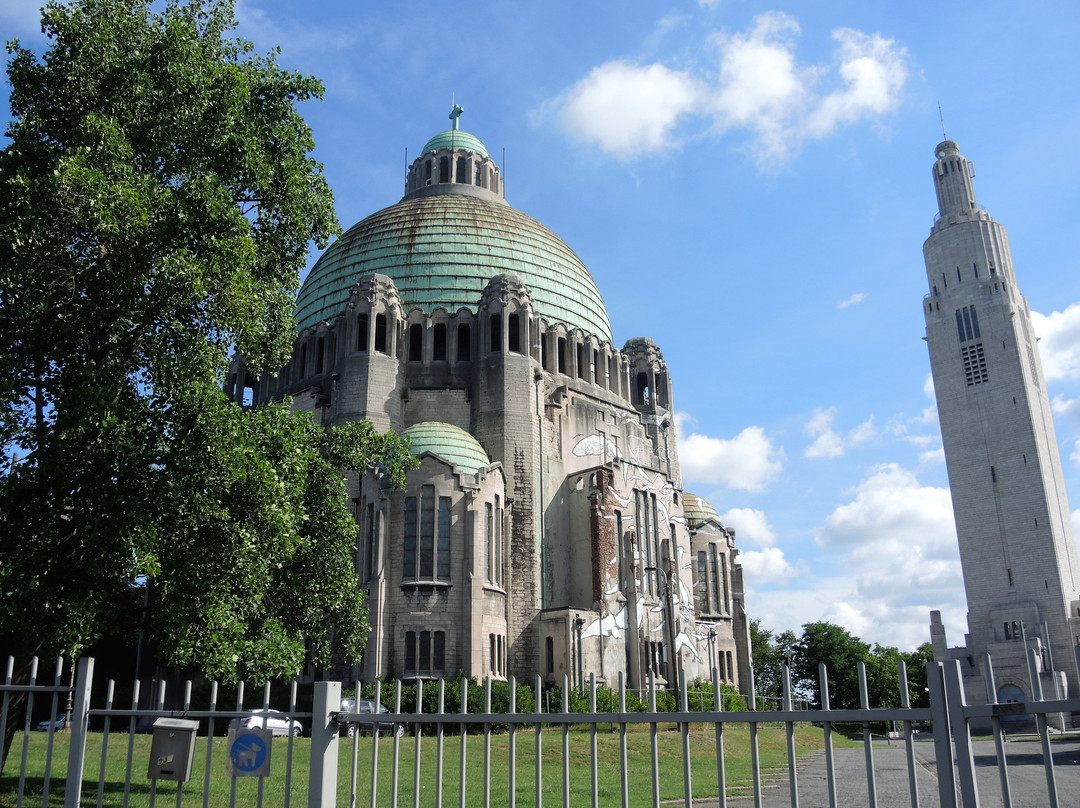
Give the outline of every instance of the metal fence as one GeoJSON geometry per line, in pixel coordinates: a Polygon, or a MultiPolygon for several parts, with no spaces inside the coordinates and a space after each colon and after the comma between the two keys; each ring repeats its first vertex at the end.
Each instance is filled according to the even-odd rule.
{"type": "MultiPolygon", "coordinates": [[[[346,805],[564,805],[660,805],[672,789],[686,808],[701,799],[726,807],[737,788],[761,808],[769,773],[763,764],[761,740],[778,736],[782,743],[782,772],[788,788],[778,801],[797,808],[801,800],[796,729],[814,723],[823,735],[822,765],[829,806],[839,804],[834,727],[838,724],[860,726],[866,803],[878,807],[881,742],[871,731],[880,724],[896,726],[894,754],[902,745],[907,787],[889,791],[889,805],[972,807],[981,805],[970,722],[990,720],[996,752],[997,793],[1006,808],[1013,806],[1002,716],[1020,711],[1032,720],[1042,751],[1047,806],[1074,804],[1060,798],[1047,714],[1080,712],[1080,699],[1042,701],[1040,692],[1025,705],[965,705],[958,662],[927,664],[930,708],[911,708],[903,663],[900,668],[900,708],[870,708],[864,668],[859,666],[861,707],[830,710],[826,671],[820,668],[822,710],[796,710],[787,667],[781,709],[725,711],[719,681],[714,681],[712,710],[690,711],[685,690],[677,712],[657,712],[655,688],[650,688],[647,709],[637,712],[627,710],[627,692],[620,678],[616,711],[597,709],[597,685],[590,677],[586,712],[571,712],[571,692],[564,682],[558,709],[541,710],[542,681],[533,682],[534,712],[518,711],[516,684],[511,677],[507,711],[492,713],[492,681],[482,684],[483,710],[469,712],[468,684],[462,681],[458,712],[444,710],[447,682],[436,682],[436,712],[425,712],[419,696],[403,709],[402,693],[411,683],[396,682],[390,695],[377,686],[375,701],[393,705],[388,713],[342,711],[340,682],[315,682],[311,710],[301,710],[294,682],[282,718],[310,723],[310,740],[286,736],[284,752],[274,743],[275,767],[268,776],[245,778],[235,765],[225,774],[233,748],[218,735],[233,719],[252,715],[240,685],[234,705],[219,705],[217,683],[211,684],[208,709],[192,709],[190,682],[168,710],[164,683],[158,683],[151,708],[140,708],[139,682],[133,685],[130,708],[114,705],[115,683],[110,680],[91,708],[94,659],[81,659],[73,683],[63,684],[63,662],[58,660],[52,682],[40,682],[35,659],[27,684],[13,682],[14,660],[8,660],[0,708],[0,737],[7,729],[14,695],[25,696],[26,709],[21,732],[16,732],[0,787],[0,805],[58,805],[61,790],[64,806],[149,805],[164,799],[181,805],[307,805],[312,808],[346,805]],[[138,741],[140,723],[163,717],[199,720],[200,768],[190,781],[147,779],[141,773],[152,754],[145,739],[138,741]],[[45,734],[31,732],[35,700],[48,699],[50,719],[70,696],[72,707],[67,743],[50,721],[45,734]],[[917,775],[928,755],[917,756],[916,724],[931,726],[936,793],[920,789],[917,775]],[[749,774],[744,785],[731,781],[725,745],[734,733],[748,745],[749,774]],[[343,726],[364,729],[343,738],[343,726]],[[67,766],[58,762],[66,748],[67,766]]],[[[271,707],[270,687],[263,686],[259,710],[271,707]]],[[[756,705],[752,681],[746,704],[756,705]]],[[[771,787],[770,805],[779,799],[771,787]]],[[[994,692],[991,672],[987,692],[994,692]]]]}

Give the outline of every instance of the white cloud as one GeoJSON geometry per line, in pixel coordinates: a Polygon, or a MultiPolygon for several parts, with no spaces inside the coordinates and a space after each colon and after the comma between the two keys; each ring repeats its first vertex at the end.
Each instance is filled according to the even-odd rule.
{"type": "Polygon", "coordinates": [[[774,631],[792,630],[799,635],[802,625],[812,622],[828,621],[842,626],[863,640],[910,650],[929,640],[929,614],[931,610],[941,610],[951,643],[962,643],[966,622],[966,605],[957,561],[955,576],[949,578],[945,587],[927,591],[910,587],[899,596],[891,591],[880,597],[866,589],[856,576],[842,575],[817,579],[802,571],[796,580],[797,586],[790,586],[785,578],[775,582],[757,581],[747,572],[748,599],[753,615],[767,628],[774,631]]]}
{"type": "Polygon", "coordinates": [[[897,108],[908,74],[906,49],[891,39],[846,28],[834,29],[835,50],[831,65],[800,64],[795,51],[802,30],[794,17],[777,11],[757,15],[748,31],[718,32],[704,37],[714,49],[719,64],[695,70],[673,70],[659,61],[644,66],[617,59],[600,65],[566,91],[543,106],[544,118],[553,111],[566,129],[576,136],[623,160],[670,148],[677,143],[676,133],[681,123],[718,134],[741,130],[751,134],[751,151],[760,163],[785,161],[808,138],[821,139],[842,126],[885,115],[897,108]]]}
{"type": "Polygon", "coordinates": [[[1067,399],[1061,394],[1056,394],[1051,401],[1051,408],[1054,414],[1066,417],[1072,417],[1080,411],[1080,399],[1067,399]]]}
{"type": "Polygon", "coordinates": [[[873,416],[849,431],[847,435],[843,436],[834,431],[832,427],[837,411],[834,406],[827,409],[817,408],[804,428],[804,433],[816,439],[805,449],[804,456],[808,458],[836,458],[844,455],[849,448],[869,440],[876,435],[873,416]]]}
{"type": "MultiPolygon", "coordinates": [[[[872,469],[814,533],[820,555],[814,569],[830,569],[829,576],[818,576],[804,570],[797,559],[789,563],[800,572],[797,588],[778,578],[754,579],[745,565],[748,599],[754,613],[772,630],[799,630],[804,623],[824,620],[838,624],[867,641],[893,645],[908,651],[929,640],[929,611],[940,609],[952,642],[962,642],[967,610],[948,490],[920,484],[914,474],[892,463],[872,469]]],[[[757,561],[768,573],[772,569],[761,560],[757,561]]],[[[1080,511],[1073,518],[1080,521],[1080,511]]]]}
{"type": "Polygon", "coordinates": [[[782,447],[776,447],[760,426],[749,426],[731,439],[717,438],[687,431],[694,420],[685,413],[676,413],[675,417],[677,430],[680,464],[684,480],[724,486],[750,492],[759,492],[778,477],[783,468],[784,453],[782,447]]]}
{"type": "Polygon", "coordinates": [[[737,542],[741,546],[771,547],[775,544],[777,536],[765,513],[760,510],[748,508],[733,508],[721,515],[721,520],[724,525],[735,529],[737,542]]]}
{"type": "Polygon", "coordinates": [[[756,134],[762,155],[783,159],[787,157],[792,139],[790,129],[792,120],[803,113],[810,100],[810,90],[815,72],[812,68],[798,67],[794,53],[796,40],[801,31],[795,19],[783,13],[769,12],[755,18],[753,27],[748,33],[716,34],[711,39],[720,52],[719,82],[713,91],[710,105],[717,129],[723,131],[736,127],[749,129],[756,134]]]}
{"type": "Polygon", "coordinates": [[[783,551],[776,547],[767,547],[761,550],[752,550],[741,552],[739,558],[744,570],[744,577],[753,581],[758,585],[776,582],[786,582],[799,573],[785,558],[783,551]]]}
{"type": "Polygon", "coordinates": [[[831,34],[839,44],[837,55],[839,63],[838,71],[844,84],[843,88],[826,95],[805,122],[806,134],[818,138],[829,135],[839,126],[855,122],[864,117],[879,116],[888,112],[898,104],[899,95],[907,78],[906,50],[878,34],[870,35],[849,28],[839,28],[831,34]]]}
{"type": "Polygon", "coordinates": [[[930,399],[933,403],[922,411],[920,422],[924,424],[938,424],[938,417],[936,403],[936,393],[932,373],[928,373],[925,378],[923,388],[923,392],[926,397],[930,399]]]}
{"type": "Polygon", "coordinates": [[[1039,351],[1045,377],[1048,382],[1080,379],[1080,303],[1073,303],[1062,312],[1052,312],[1048,315],[1043,315],[1035,311],[1031,312],[1032,326],[1039,340],[1039,351]]]}
{"type": "Polygon", "coordinates": [[[907,555],[911,548],[922,548],[929,556],[940,555],[942,546],[955,549],[956,541],[951,502],[948,489],[921,485],[913,474],[893,462],[875,468],[853,491],[854,499],[837,507],[815,532],[815,541],[822,548],[850,547],[863,548],[885,540],[899,542],[907,555]]]}
{"type": "Polygon", "coordinates": [[[553,103],[564,126],[582,140],[595,143],[606,152],[622,158],[628,158],[647,152],[654,152],[671,146],[671,134],[679,119],[697,105],[700,93],[697,81],[688,74],[670,69],[660,64],[640,66],[614,60],[597,67],[553,103]]]}
{"type": "Polygon", "coordinates": [[[919,463],[922,465],[939,465],[945,463],[945,455],[943,445],[937,448],[919,453],[919,463]]]}
{"type": "Polygon", "coordinates": [[[861,303],[866,297],[865,293],[859,292],[853,294],[848,298],[837,303],[837,308],[842,310],[854,305],[861,303]]]}

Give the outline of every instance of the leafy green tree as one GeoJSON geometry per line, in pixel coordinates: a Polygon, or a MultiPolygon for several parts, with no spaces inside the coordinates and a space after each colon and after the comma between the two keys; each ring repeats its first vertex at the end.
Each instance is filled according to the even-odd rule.
{"type": "Polygon", "coordinates": [[[865,659],[869,705],[874,708],[894,708],[900,706],[899,662],[905,657],[896,647],[887,647],[876,644],[865,659]]]}
{"type": "Polygon", "coordinates": [[[819,680],[818,665],[822,663],[826,664],[830,703],[833,709],[858,708],[860,704],[857,663],[866,661],[870,650],[869,645],[839,626],[825,622],[806,623],[795,650],[793,675],[799,680],[801,687],[811,693],[816,708],[820,708],[822,703],[819,680]]]}
{"type": "Polygon", "coordinates": [[[915,651],[908,653],[903,653],[902,656],[906,664],[909,696],[911,707],[929,707],[929,695],[927,691],[927,675],[926,664],[933,661],[933,651],[931,643],[927,642],[919,646],[915,651]]]}
{"type": "Polygon", "coordinates": [[[41,59],[15,42],[8,44],[12,116],[0,162],[0,435],[7,460],[0,475],[0,626],[22,653],[75,655],[106,632],[146,630],[164,660],[228,679],[290,676],[300,670],[308,650],[316,665],[326,665],[334,651],[358,660],[366,633],[365,613],[351,558],[355,535],[342,474],[381,465],[399,485],[411,461],[405,441],[360,423],[326,431],[284,404],[251,410],[232,405],[221,392],[230,352],[239,350],[255,373],[283,365],[293,340],[292,301],[310,241],[322,247],[338,229],[322,167],[311,158],[314,142],[295,105],[322,95],[318,80],[279,68],[273,56],[253,56],[250,44],[224,37],[235,24],[229,0],[153,3],[136,0],[85,0],[45,7],[42,25],[52,43],[41,59]],[[147,610],[142,611],[143,582],[152,587],[147,610]]]}
{"type": "Polygon", "coordinates": [[[790,630],[776,634],[762,627],[759,620],[752,620],[750,628],[756,696],[765,698],[767,706],[778,707],[783,694],[783,667],[789,653],[794,650],[798,642],[796,635],[790,630]]]}

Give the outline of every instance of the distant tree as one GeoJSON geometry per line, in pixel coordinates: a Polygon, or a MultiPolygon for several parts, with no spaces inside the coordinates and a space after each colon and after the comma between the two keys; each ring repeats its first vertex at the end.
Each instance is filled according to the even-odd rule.
{"type": "Polygon", "coordinates": [[[355,532],[342,473],[380,466],[399,484],[411,463],[406,442],[361,423],[326,431],[285,404],[247,410],[227,402],[221,391],[231,351],[238,350],[255,373],[282,366],[294,341],[293,297],[311,241],[323,247],[338,228],[322,167],[309,156],[315,143],[295,104],[321,95],[320,83],[251,53],[251,45],[223,37],[235,24],[228,0],[152,3],[135,0],[86,0],[68,5],[48,3],[41,24],[51,43],[42,59],[13,41],[7,70],[13,112],[0,162],[0,427],[5,459],[0,475],[0,631],[24,653],[76,655],[104,633],[145,628],[166,663],[197,666],[215,678],[287,677],[300,671],[306,656],[325,666],[334,650],[357,661],[368,629],[352,560],[355,532]],[[144,616],[141,594],[153,588],[144,616]]]}
{"type": "Polygon", "coordinates": [[[905,657],[897,648],[875,645],[865,659],[869,705],[875,708],[890,708],[899,707],[901,703],[901,694],[898,670],[900,661],[905,657]]]}
{"type": "Polygon", "coordinates": [[[794,665],[795,674],[804,688],[811,693],[815,707],[820,708],[822,703],[819,680],[818,667],[822,662],[826,665],[831,708],[856,708],[860,705],[857,667],[857,663],[867,661],[870,646],[840,626],[825,622],[806,623],[796,648],[794,665]]]}
{"type": "Polygon", "coordinates": [[[927,642],[919,646],[915,651],[908,653],[903,653],[902,656],[906,664],[910,704],[914,707],[929,707],[929,696],[927,690],[927,675],[926,664],[933,661],[933,651],[931,643],[927,642]]]}
{"type": "Polygon", "coordinates": [[[756,696],[766,698],[768,706],[776,707],[783,695],[783,668],[788,652],[794,649],[798,641],[797,636],[790,630],[776,634],[762,627],[760,620],[752,620],[750,628],[756,696]]]}

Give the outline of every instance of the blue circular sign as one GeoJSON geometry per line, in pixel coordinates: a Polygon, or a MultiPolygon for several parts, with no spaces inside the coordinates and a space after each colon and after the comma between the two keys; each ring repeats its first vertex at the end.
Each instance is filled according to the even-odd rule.
{"type": "Polygon", "coordinates": [[[265,741],[255,733],[247,732],[236,736],[230,750],[231,761],[234,768],[241,772],[250,772],[258,770],[265,762],[268,750],[265,741]]]}

